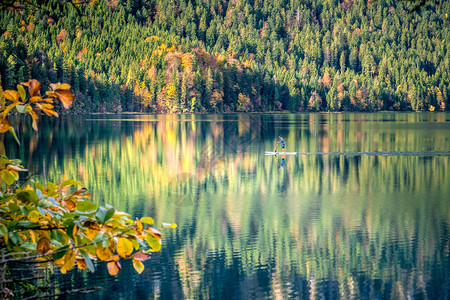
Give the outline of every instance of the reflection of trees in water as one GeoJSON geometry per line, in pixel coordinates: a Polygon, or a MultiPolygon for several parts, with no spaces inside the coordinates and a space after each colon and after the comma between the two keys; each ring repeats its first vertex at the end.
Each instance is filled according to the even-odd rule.
{"type": "MultiPolygon", "coordinates": [[[[431,288],[436,282],[445,284],[448,246],[445,239],[449,230],[446,195],[450,195],[447,180],[450,166],[448,157],[287,156],[284,169],[280,172],[276,158],[263,156],[264,152],[273,149],[274,138],[283,134],[288,149],[301,152],[346,151],[400,151],[423,150],[431,144],[437,150],[450,149],[448,134],[444,131],[405,130],[404,124],[421,124],[429,115],[408,114],[370,115],[334,115],[312,114],[306,115],[157,116],[139,116],[131,121],[96,121],[70,120],[70,126],[61,120],[56,124],[55,131],[44,127],[34,148],[24,155],[46,173],[81,179],[94,194],[94,199],[100,199],[137,215],[144,214],[175,221],[179,226],[168,245],[167,256],[157,258],[171,266],[161,278],[176,278],[177,291],[190,298],[211,295],[225,295],[228,284],[239,290],[240,295],[273,295],[306,297],[314,294],[347,298],[369,295],[395,298],[417,293],[433,298],[440,292],[431,288]],[[42,162],[32,159],[42,151],[48,154],[42,162]]],[[[163,289],[170,291],[169,283],[161,283],[163,289]]],[[[434,122],[443,122],[436,113],[434,122]]],[[[145,286],[146,293],[153,288],[145,286]]]]}

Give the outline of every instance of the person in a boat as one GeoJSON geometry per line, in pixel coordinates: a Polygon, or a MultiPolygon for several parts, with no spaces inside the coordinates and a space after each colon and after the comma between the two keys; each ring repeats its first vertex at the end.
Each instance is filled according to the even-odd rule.
{"type": "Polygon", "coordinates": [[[285,152],[285,143],[284,139],[280,136],[279,137],[280,141],[277,143],[281,144],[282,148],[282,152],[285,152]]]}

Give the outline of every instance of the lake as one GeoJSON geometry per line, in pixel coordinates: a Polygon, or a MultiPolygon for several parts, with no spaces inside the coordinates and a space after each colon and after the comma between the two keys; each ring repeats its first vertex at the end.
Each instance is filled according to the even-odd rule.
{"type": "Polygon", "coordinates": [[[35,134],[26,122],[18,124],[22,148],[17,147],[12,140],[5,141],[8,156],[20,158],[39,181],[74,178],[84,183],[97,203],[108,203],[137,217],[152,216],[159,225],[163,222],[177,222],[178,229],[164,229],[163,248],[145,263],[146,270],[139,276],[128,261],[124,261],[118,277],[109,276],[105,263],[98,263],[94,274],[75,270],[64,276],[57,271],[49,275],[56,292],[96,286],[104,289],[81,295],[88,299],[281,299],[296,298],[444,299],[450,296],[450,113],[395,113],[388,112],[372,114],[361,113],[173,115],[104,115],[72,116],[41,120],[39,133],[35,134]],[[281,151],[278,136],[284,137],[287,152],[302,152],[298,155],[265,155],[266,151],[281,151]]]}

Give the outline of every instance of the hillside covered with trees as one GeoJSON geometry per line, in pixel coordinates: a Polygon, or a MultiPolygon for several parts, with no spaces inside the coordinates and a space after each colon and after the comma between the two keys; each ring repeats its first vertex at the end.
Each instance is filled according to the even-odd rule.
{"type": "Polygon", "coordinates": [[[165,112],[208,112],[288,110],[296,112],[305,111],[449,110],[450,105],[450,22],[448,16],[450,1],[424,6],[412,13],[415,3],[387,0],[369,2],[362,0],[326,1],[234,0],[115,0],[97,1],[91,5],[75,7],[61,5],[59,1],[53,0],[43,5],[44,9],[32,11],[28,9],[2,10],[0,14],[0,72],[2,89],[13,89],[17,83],[36,78],[44,84],[57,81],[70,83],[77,99],[74,105],[74,112],[120,111],[165,112]]]}

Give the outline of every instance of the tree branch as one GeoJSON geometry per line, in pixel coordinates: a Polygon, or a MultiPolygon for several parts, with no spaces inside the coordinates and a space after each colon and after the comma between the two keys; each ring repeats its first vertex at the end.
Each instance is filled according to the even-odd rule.
{"type": "MultiPolygon", "coordinates": [[[[52,255],[59,253],[77,249],[82,248],[88,246],[95,245],[104,241],[107,241],[113,238],[121,236],[132,230],[132,228],[127,229],[129,230],[111,236],[111,237],[103,239],[99,241],[81,245],[77,246],[73,246],[66,249],[58,250],[48,254],[41,254],[31,255],[30,252],[21,252],[11,253],[0,255],[1,261],[7,263],[12,262],[27,263],[23,260],[30,260],[40,258],[49,257],[52,255]],[[19,255],[30,255],[25,257],[18,257],[8,258],[6,257],[16,256],[19,255]]],[[[50,258],[48,260],[40,261],[34,261],[30,263],[44,263],[49,262],[55,260],[50,258]]]]}

